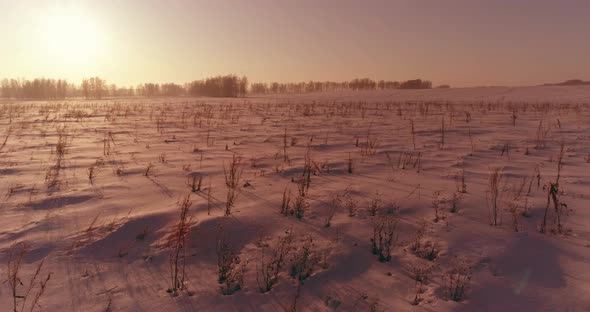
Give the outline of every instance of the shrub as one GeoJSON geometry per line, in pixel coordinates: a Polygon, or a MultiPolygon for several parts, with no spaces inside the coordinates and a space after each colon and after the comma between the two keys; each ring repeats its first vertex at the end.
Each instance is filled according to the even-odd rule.
{"type": "Polygon", "coordinates": [[[468,290],[469,284],[471,280],[471,270],[464,262],[460,262],[442,276],[441,281],[444,293],[445,300],[452,300],[457,302],[463,300],[468,290]]]}
{"type": "Polygon", "coordinates": [[[286,236],[279,236],[277,243],[271,253],[270,259],[266,262],[264,258],[264,247],[262,250],[260,265],[258,266],[257,277],[257,281],[259,289],[262,293],[270,291],[273,286],[278,282],[278,276],[288,255],[292,248],[291,246],[293,239],[293,234],[288,230],[286,236]]]}
{"type": "Polygon", "coordinates": [[[397,228],[399,221],[399,216],[388,214],[379,216],[373,218],[372,222],[373,230],[373,238],[371,239],[372,245],[372,253],[379,256],[379,262],[387,262],[391,261],[391,251],[397,240],[397,228]]]}
{"type": "Polygon", "coordinates": [[[223,232],[222,226],[220,226],[219,234],[216,251],[218,267],[218,283],[222,285],[221,290],[223,295],[230,295],[241,289],[243,285],[243,278],[245,271],[246,263],[241,261],[240,257],[236,253],[231,247],[228,239],[223,232]]]}
{"type": "Polygon", "coordinates": [[[426,265],[416,264],[410,266],[411,275],[414,280],[422,284],[428,284],[430,281],[431,274],[435,266],[431,265],[426,265]]]}
{"type": "Polygon", "coordinates": [[[433,195],[432,206],[435,212],[434,222],[438,222],[442,220],[446,219],[446,211],[448,203],[448,199],[442,196],[440,191],[436,191],[433,195]]]}
{"type": "Polygon", "coordinates": [[[306,198],[300,195],[296,198],[296,199],[293,206],[293,213],[297,219],[302,219],[307,211],[309,210],[309,204],[306,200],[306,198]]]}
{"type": "Polygon", "coordinates": [[[371,200],[369,204],[369,209],[368,209],[370,217],[371,216],[376,216],[379,210],[381,209],[382,205],[382,201],[381,196],[379,192],[376,192],[374,197],[371,200]]]}
{"type": "Polygon", "coordinates": [[[333,195],[329,203],[328,208],[328,213],[325,219],[324,224],[325,227],[330,227],[331,225],[331,221],[337,211],[342,205],[342,200],[340,196],[338,195],[333,195]]]}
{"type": "Polygon", "coordinates": [[[307,237],[303,244],[303,245],[295,250],[291,259],[291,263],[290,276],[294,278],[299,281],[302,281],[308,278],[313,272],[314,266],[317,262],[317,258],[312,255],[313,240],[311,236],[307,237]]]}

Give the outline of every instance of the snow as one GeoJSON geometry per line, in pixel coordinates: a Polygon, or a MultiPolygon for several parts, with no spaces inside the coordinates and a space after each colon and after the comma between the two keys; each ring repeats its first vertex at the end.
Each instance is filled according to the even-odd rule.
{"type": "MultiPolygon", "coordinates": [[[[53,273],[37,309],[44,311],[194,311],[282,311],[291,308],[297,289],[297,280],[289,276],[289,257],[270,292],[259,293],[256,277],[264,244],[266,258],[279,237],[293,232],[295,248],[301,248],[308,235],[313,238],[312,256],[327,258],[314,266],[312,275],[301,283],[296,311],[421,311],[584,311],[590,307],[590,213],[586,208],[590,199],[590,86],[578,87],[500,87],[352,92],[259,96],[240,99],[168,98],[93,101],[17,102],[0,104],[0,143],[11,128],[5,147],[0,150],[0,192],[4,192],[0,222],[0,263],[4,274],[11,247],[22,242],[29,247],[19,272],[25,286],[42,259],[46,259],[40,274],[53,273]],[[186,292],[173,298],[166,290],[170,287],[169,251],[165,243],[179,217],[178,199],[191,192],[186,176],[203,175],[202,189],[191,194],[190,215],[195,222],[187,239],[186,292]],[[372,219],[367,208],[378,191],[384,208],[399,206],[398,239],[389,262],[382,263],[371,253],[372,219]],[[218,284],[216,247],[220,224],[246,268],[243,289],[224,297],[218,284]],[[566,234],[539,233],[548,194],[543,186],[555,180],[561,142],[565,148],[560,184],[563,192],[559,197],[574,211],[564,218],[566,234]],[[308,142],[312,161],[323,171],[313,175],[306,199],[310,206],[302,220],[279,214],[284,187],[291,189],[292,203],[297,195],[297,182],[302,175],[308,142]],[[442,276],[462,261],[470,268],[471,280],[465,298],[459,302],[445,300],[442,276]],[[224,170],[235,152],[242,157],[242,184],[231,216],[224,216],[226,196],[224,170]],[[437,192],[448,199],[458,191],[460,172],[464,171],[467,193],[461,194],[458,213],[446,211],[447,219],[435,223],[432,203],[437,192]],[[488,180],[491,168],[501,167],[500,226],[490,226],[488,180]],[[441,253],[433,262],[417,257],[410,248],[422,217],[427,222],[424,243],[436,242],[441,253]],[[323,225],[332,198],[347,191],[358,204],[356,216],[350,217],[346,208],[340,207],[328,228],[323,225]],[[57,179],[59,187],[49,187],[45,175],[55,162],[60,130],[64,134],[67,147],[57,179]],[[411,275],[413,265],[434,265],[429,282],[422,286],[421,303],[413,305],[417,283],[411,275]],[[532,191],[518,200],[520,213],[525,199],[530,211],[529,217],[517,216],[519,231],[515,233],[509,208],[521,184],[532,191]],[[403,169],[397,164],[402,152],[420,152],[419,170],[413,161],[403,169]],[[378,142],[374,156],[360,153],[368,138],[378,142]],[[544,148],[537,148],[539,122],[547,132],[544,148]],[[285,128],[289,161],[283,161],[285,128]],[[89,181],[88,168],[96,167],[92,185],[89,181]],[[209,184],[211,188],[211,215],[207,213],[209,184]],[[445,139],[441,147],[441,127],[444,117],[445,139]],[[412,142],[411,121],[415,128],[415,150],[412,142]],[[353,161],[353,173],[348,173],[349,154],[353,161]],[[151,162],[153,173],[146,177],[144,173],[151,162]],[[541,178],[537,186],[535,167],[541,178]],[[148,229],[143,240],[137,236],[148,229]]],[[[1,311],[12,311],[12,295],[7,283],[0,286],[1,311]]],[[[552,228],[553,209],[547,217],[552,228]]]]}

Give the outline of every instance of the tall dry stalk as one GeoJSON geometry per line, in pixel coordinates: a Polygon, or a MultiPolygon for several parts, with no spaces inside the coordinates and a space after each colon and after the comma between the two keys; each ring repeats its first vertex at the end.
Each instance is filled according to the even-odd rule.
{"type": "Polygon", "coordinates": [[[0,151],[4,148],[13,130],[12,126],[9,126],[9,127],[6,132],[6,133],[2,142],[2,144],[0,144],[0,151]]]}
{"type": "Polygon", "coordinates": [[[412,119],[410,119],[410,123],[412,139],[413,148],[414,150],[416,149],[415,132],[414,120],[412,119]]]}
{"type": "Polygon", "coordinates": [[[561,195],[561,191],[559,183],[562,169],[563,165],[563,159],[565,151],[563,142],[561,143],[559,157],[558,155],[557,171],[556,178],[554,182],[550,182],[548,187],[547,202],[546,207],[544,213],[543,222],[540,229],[541,234],[546,232],[548,211],[552,202],[553,206],[555,215],[555,225],[556,227],[553,231],[559,234],[564,233],[563,217],[572,210],[568,208],[566,203],[561,202],[560,195],[561,195]]]}
{"type": "Polygon", "coordinates": [[[387,214],[385,215],[377,216],[372,218],[373,236],[371,240],[372,244],[372,253],[379,256],[379,262],[391,262],[391,252],[396,243],[398,238],[397,229],[398,229],[399,217],[392,214],[387,214]]]}
{"type": "Polygon", "coordinates": [[[284,162],[286,162],[288,161],[287,146],[288,148],[287,139],[287,129],[286,126],[284,130],[283,141],[283,158],[284,162]]]}
{"type": "Polygon", "coordinates": [[[168,239],[168,245],[171,249],[169,262],[170,268],[171,288],[167,291],[176,296],[180,290],[181,292],[185,287],[184,283],[185,277],[186,243],[186,238],[193,223],[191,218],[189,216],[189,209],[192,204],[189,193],[186,196],[179,200],[177,204],[180,210],[179,218],[173,233],[172,232],[168,239]]]}
{"type": "Polygon", "coordinates": [[[488,191],[490,196],[489,201],[489,205],[490,209],[489,213],[490,219],[490,225],[494,226],[498,226],[501,222],[500,220],[499,209],[498,205],[500,193],[500,183],[502,179],[502,174],[500,168],[492,168],[489,179],[488,191]]]}
{"type": "Polygon", "coordinates": [[[231,210],[235,204],[235,200],[237,199],[238,191],[242,172],[241,165],[241,158],[237,155],[233,153],[232,160],[228,166],[224,165],[223,169],[224,169],[225,182],[227,190],[226,204],[225,215],[227,216],[231,214],[231,210]]]}
{"type": "Polygon", "coordinates": [[[440,128],[441,134],[441,143],[440,148],[442,149],[444,148],[445,140],[445,120],[444,115],[441,120],[441,130],[440,128]]]}

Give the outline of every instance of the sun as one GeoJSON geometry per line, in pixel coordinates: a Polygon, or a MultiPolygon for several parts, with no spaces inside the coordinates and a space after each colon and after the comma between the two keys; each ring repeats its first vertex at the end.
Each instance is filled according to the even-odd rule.
{"type": "Polygon", "coordinates": [[[45,13],[40,20],[40,29],[41,43],[40,47],[49,61],[56,65],[66,65],[75,66],[92,64],[102,55],[104,48],[104,33],[94,18],[82,11],[74,9],[61,9],[45,13]]]}

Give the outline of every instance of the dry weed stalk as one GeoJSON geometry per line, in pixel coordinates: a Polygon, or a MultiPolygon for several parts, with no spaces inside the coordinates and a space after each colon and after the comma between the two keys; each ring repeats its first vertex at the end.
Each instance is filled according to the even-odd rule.
{"type": "Polygon", "coordinates": [[[546,147],[546,139],[550,130],[550,127],[545,128],[543,125],[543,120],[540,120],[537,128],[536,137],[536,142],[535,149],[541,149],[546,147]]]}
{"type": "Polygon", "coordinates": [[[49,167],[46,172],[45,181],[48,188],[58,187],[60,183],[60,178],[59,180],[61,170],[64,166],[65,158],[69,142],[66,133],[66,127],[57,127],[58,141],[53,151],[52,149],[52,153],[55,157],[55,164],[49,167]]]}
{"type": "Polygon", "coordinates": [[[349,174],[352,174],[353,172],[354,165],[353,160],[351,156],[351,153],[349,153],[349,155],[347,163],[347,170],[349,174]]]}
{"type": "Polygon", "coordinates": [[[382,207],[383,201],[379,192],[375,192],[375,196],[370,200],[368,211],[370,216],[376,216],[379,211],[382,207]]]}
{"type": "Polygon", "coordinates": [[[150,178],[153,174],[153,169],[154,165],[150,162],[146,167],[146,168],[144,172],[144,176],[150,178]]]}
{"type": "Polygon", "coordinates": [[[397,231],[399,220],[398,216],[391,214],[386,214],[374,217],[373,216],[372,222],[373,232],[373,236],[371,240],[372,244],[372,253],[379,256],[379,262],[391,262],[391,252],[397,241],[398,236],[397,231]]]}
{"type": "Polygon", "coordinates": [[[310,204],[309,204],[304,196],[298,195],[300,196],[297,196],[294,203],[293,202],[293,206],[291,214],[294,214],[296,218],[301,220],[309,209],[310,208],[310,204]]]}
{"type": "Polygon", "coordinates": [[[424,219],[420,219],[418,222],[418,227],[415,236],[414,240],[410,246],[410,250],[417,256],[426,260],[431,261],[435,260],[441,252],[438,243],[424,240],[428,231],[427,227],[429,223],[424,219]]]}
{"type": "Polygon", "coordinates": [[[90,166],[87,171],[89,183],[90,185],[94,185],[94,180],[97,172],[97,168],[93,165],[94,166],[90,166]]]}
{"type": "Polygon", "coordinates": [[[336,194],[337,195],[333,195],[329,203],[328,208],[328,213],[324,221],[324,225],[325,227],[329,227],[331,226],[331,222],[338,209],[342,206],[342,199],[340,196],[336,194]]]}
{"type": "Polygon", "coordinates": [[[453,193],[452,197],[450,201],[450,206],[451,206],[449,211],[452,213],[458,213],[460,209],[460,205],[462,198],[462,193],[453,193]]]}
{"type": "Polygon", "coordinates": [[[192,174],[187,176],[187,184],[191,189],[192,193],[197,192],[201,190],[202,180],[202,175],[196,174],[192,174]]]}
{"type": "Polygon", "coordinates": [[[559,156],[558,157],[556,178],[554,182],[549,182],[547,189],[548,192],[547,197],[547,202],[544,213],[543,222],[541,225],[540,232],[544,234],[547,230],[547,219],[549,207],[553,202],[554,214],[554,227],[552,230],[553,233],[561,234],[565,233],[563,222],[564,217],[572,212],[572,210],[567,204],[562,202],[560,197],[563,192],[560,188],[560,183],[561,172],[563,165],[563,159],[565,151],[563,142],[561,143],[559,156]]]}
{"type": "Polygon", "coordinates": [[[346,210],[348,210],[348,216],[351,217],[355,217],[358,209],[358,201],[353,198],[349,188],[347,188],[342,195],[343,200],[346,210]]]}
{"type": "Polygon", "coordinates": [[[302,283],[298,282],[300,283],[297,283],[296,291],[294,296],[293,301],[288,309],[285,310],[288,312],[296,312],[297,310],[297,303],[300,296],[300,292],[302,283]]]}
{"type": "Polygon", "coordinates": [[[111,154],[113,149],[111,145],[115,145],[115,141],[113,136],[111,132],[110,131],[106,133],[103,139],[103,155],[108,158],[111,154]]]}
{"type": "Polygon", "coordinates": [[[317,264],[318,260],[314,255],[312,250],[314,246],[312,237],[308,236],[300,247],[295,249],[293,253],[292,252],[291,263],[290,276],[298,281],[302,281],[308,278],[313,272],[314,266],[317,264]]]}
{"type": "Polygon", "coordinates": [[[285,216],[287,216],[292,213],[291,212],[290,204],[291,198],[291,190],[286,186],[283,193],[280,213],[285,216]]]}
{"type": "Polygon", "coordinates": [[[516,125],[516,122],[517,118],[516,109],[513,109],[512,112],[511,118],[513,127],[517,126],[516,125]]]}
{"type": "Polygon", "coordinates": [[[207,187],[207,215],[210,216],[211,214],[211,208],[213,208],[213,197],[211,194],[212,190],[213,192],[213,188],[211,185],[211,177],[209,177],[209,187],[207,187]]]}
{"type": "Polygon", "coordinates": [[[367,132],[366,139],[365,143],[361,146],[360,151],[361,149],[361,155],[366,156],[371,156],[375,155],[380,144],[378,139],[372,136],[371,131],[371,126],[370,126],[367,132]]]}
{"type": "Polygon", "coordinates": [[[28,251],[28,249],[24,243],[19,243],[12,246],[8,254],[7,269],[6,268],[7,279],[5,282],[10,287],[13,306],[13,312],[18,312],[20,307],[20,312],[25,311],[29,297],[34,294],[30,303],[28,311],[32,312],[37,307],[41,308],[39,301],[46,289],[52,273],[48,273],[45,279],[36,284],[37,279],[38,279],[45,260],[44,258],[40,261],[32,277],[31,277],[24,293],[20,293],[19,288],[25,285],[20,273],[24,256],[28,251]]]}
{"type": "Polygon", "coordinates": [[[416,150],[415,131],[414,120],[412,119],[410,119],[410,127],[412,139],[413,149],[416,150]]]}
{"type": "Polygon", "coordinates": [[[441,134],[441,140],[440,149],[442,149],[444,148],[445,140],[445,120],[444,115],[441,120],[441,126],[440,130],[441,134]]]}
{"type": "Polygon", "coordinates": [[[184,280],[185,282],[186,238],[189,234],[190,228],[194,223],[187,213],[192,203],[190,199],[190,194],[189,194],[179,200],[177,204],[180,210],[179,219],[173,231],[168,238],[168,245],[170,249],[170,257],[169,262],[171,278],[171,286],[167,291],[175,296],[179,294],[177,293],[185,289],[184,280]]]}
{"type": "Polygon", "coordinates": [[[433,193],[432,207],[435,213],[435,216],[433,220],[434,222],[438,222],[447,218],[446,212],[448,204],[448,199],[442,196],[441,191],[437,191],[433,193]]]}
{"type": "Polygon", "coordinates": [[[288,162],[289,158],[288,159],[287,148],[288,147],[287,140],[287,130],[286,126],[284,130],[283,141],[283,158],[284,162],[288,162]]]}
{"type": "Polygon", "coordinates": [[[472,126],[468,125],[468,135],[470,142],[470,149],[471,147],[470,154],[468,155],[472,156],[475,150],[475,144],[472,135],[471,131],[471,127],[472,126]]]}
{"type": "Polygon", "coordinates": [[[469,284],[471,280],[471,268],[461,261],[461,262],[455,264],[453,268],[444,274],[441,279],[441,283],[443,288],[444,294],[445,299],[452,300],[457,302],[463,300],[468,290],[469,284]]]}
{"type": "Polygon", "coordinates": [[[235,204],[237,198],[242,171],[241,166],[241,158],[237,155],[233,153],[232,159],[228,166],[224,164],[223,169],[224,169],[225,183],[227,191],[225,215],[227,216],[231,214],[231,210],[235,204]]]}
{"type": "Polygon", "coordinates": [[[463,168],[460,173],[456,176],[457,182],[457,191],[464,194],[465,193],[467,193],[467,189],[465,175],[465,171],[463,168]]]}
{"type": "Polygon", "coordinates": [[[223,295],[230,295],[241,289],[244,281],[243,279],[247,262],[242,262],[240,258],[231,246],[228,238],[223,230],[223,226],[220,224],[219,229],[216,252],[217,256],[218,272],[218,283],[222,285],[221,290],[223,295]]]}
{"type": "Polygon", "coordinates": [[[518,221],[519,215],[519,207],[517,203],[515,202],[511,202],[510,204],[509,202],[509,206],[508,210],[510,213],[512,221],[512,225],[515,232],[519,232],[519,225],[518,221]]]}
{"type": "Polygon", "coordinates": [[[500,208],[499,207],[500,195],[501,188],[500,184],[503,176],[500,168],[493,168],[490,174],[488,188],[488,193],[490,197],[488,198],[489,202],[489,211],[490,225],[497,226],[501,224],[500,208]]]}
{"type": "Polygon", "coordinates": [[[291,231],[287,230],[285,236],[279,236],[275,246],[271,252],[271,256],[269,260],[265,262],[264,255],[264,247],[262,250],[260,263],[257,267],[257,281],[260,291],[263,293],[270,291],[273,286],[277,283],[279,274],[286,260],[289,253],[292,249],[293,236],[291,231]]]}
{"type": "Polygon", "coordinates": [[[0,143],[0,152],[5,147],[10,136],[12,134],[13,130],[12,126],[9,126],[3,140],[1,145],[0,143]]]}

